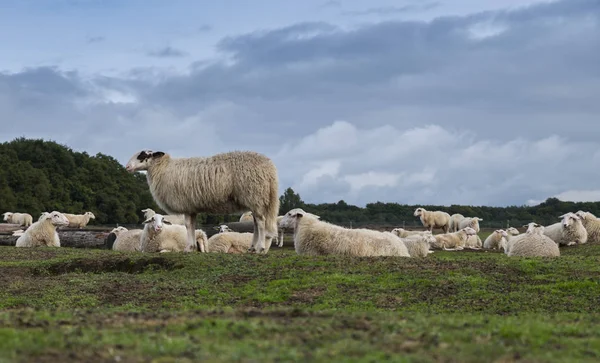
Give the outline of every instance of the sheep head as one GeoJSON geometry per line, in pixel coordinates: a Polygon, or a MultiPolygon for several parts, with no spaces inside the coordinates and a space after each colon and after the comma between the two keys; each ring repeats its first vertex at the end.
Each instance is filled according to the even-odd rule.
{"type": "Polygon", "coordinates": [[[83,215],[88,216],[90,217],[88,218],[95,219],[95,215],[91,212],[89,211],[87,212],[83,215]]]}
{"type": "Polygon", "coordinates": [[[224,224],[214,228],[218,230],[218,233],[234,232],[231,228],[224,224]]]}
{"type": "Polygon", "coordinates": [[[414,215],[416,217],[420,217],[426,210],[423,208],[420,207],[415,210],[414,215]]]}
{"type": "Polygon", "coordinates": [[[495,230],[494,233],[496,233],[503,237],[507,237],[508,235],[508,234],[505,230],[501,229],[497,230],[495,230]]]}
{"type": "Polygon", "coordinates": [[[57,211],[53,211],[43,220],[47,221],[51,221],[49,222],[56,227],[64,226],[68,226],[70,222],[64,214],[57,211]]]}
{"type": "Polygon", "coordinates": [[[153,229],[155,233],[159,233],[164,227],[164,225],[171,225],[172,223],[166,220],[165,220],[163,215],[156,213],[158,214],[155,214],[151,217],[147,218],[143,223],[146,225],[148,225],[153,229]]]}
{"type": "Polygon", "coordinates": [[[464,231],[467,235],[468,236],[476,235],[477,233],[474,228],[468,227],[466,227],[461,230],[462,231],[464,231]]]}
{"type": "Polygon", "coordinates": [[[514,227],[509,227],[506,231],[507,233],[514,236],[520,234],[520,232],[514,227]]]}
{"type": "Polygon", "coordinates": [[[127,231],[128,231],[128,229],[124,227],[120,226],[115,228],[109,233],[113,233],[117,235],[117,236],[121,233],[127,231]]]}
{"type": "Polygon", "coordinates": [[[539,224],[534,222],[530,222],[529,224],[523,226],[523,227],[527,227],[527,229],[526,233],[533,234],[543,234],[545,227],[539,224]]]}
{"type": "Polygon", "coordinates": [[[575,224],[579,219],[580,222],[581,218],[580,217],[573,213],[568,213],[562,216],[561,215],[562,220],[562,224],[563,228],[569,228],[575,224]]]}
{"type": "Polygon", "coordinates": [[[131,173],[138,171],[147,170],[153,162],[159,159],[165,155],[165,153],[160,151],[154,152],[151,150],[142,150],[142,151],[135,153],[126,164],[126,170],[131,173]]]}
{"type": "Polygon", "coordinates": [[[12,212],[5,212],[3,215],[3,217],[4,221],[8,221],[13,214],[12,212]]]}

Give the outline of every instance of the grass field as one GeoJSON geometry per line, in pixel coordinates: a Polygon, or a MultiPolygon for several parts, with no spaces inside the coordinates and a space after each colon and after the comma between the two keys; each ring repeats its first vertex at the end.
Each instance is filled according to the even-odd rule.
{"type": "Polygon", "coordinates": [[[57,362],[75,361],[98,362],[186,361],[229,362],[319,361],[376,362],[384,361],[445,362],[590,362],[600,360],[600,244],[563,248],[559,259],[511,259],[498,252],[437,252],[424,259],[388,258],[300,257],[290,248],[273,248],[267,256],[204,254],[137,254],[98,250],[0,247],[0,362],[24,361],[57,362]]]}

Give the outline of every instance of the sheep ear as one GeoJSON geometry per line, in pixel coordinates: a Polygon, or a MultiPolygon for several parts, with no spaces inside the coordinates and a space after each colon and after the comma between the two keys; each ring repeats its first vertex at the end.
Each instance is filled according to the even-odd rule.
{"type": "Polygon", "coordinates": [[[483,219],[482,218],[478,218],[479,221],[483,221],[483,219]]]}
{"type": "Polygon", "coordinates": [[[149,223],[154,219],[152,217],[147,219],[142,223],[145,224],[149,223]]]}
{"type": "Polygon", "coordinates": [[[218,231],[219,229],[220,231],[220,227],[218,226],[213,226],[213,229],[218,231]]]}
{"type": "Polygon", "coordinates": [[[163,223],[167,225],[172,225],[172,223],[168,221],[163,219],[163,223]]]}
{"type": "Polygon", "coordinates": [[[163,152],[157,151],[159,152],[156,152],[152,153],[152,157],[154,158],[158,158],[163,156],[166,154],[163,152]]]}

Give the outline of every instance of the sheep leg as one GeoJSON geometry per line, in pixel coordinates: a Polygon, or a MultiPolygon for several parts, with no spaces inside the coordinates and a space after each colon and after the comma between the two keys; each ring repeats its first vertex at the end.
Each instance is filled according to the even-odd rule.
{"type": "Polygon", "coordinates": [[[248,249],[248,253],[252,253],[256,252],[256,247],[258,240],[258,226],[257,221],[255,216],[253,215],[254,232],[253,233],[252,244],[250,248],[248,249]]]}
{"type": "MultiPolygon", "coordinates": [[[[184,217],[185,224],[187,232],[187,242],[185,247],[184,252],[192,252],[197,249],[196,246],[195,230],[195,226],[196,214],[185,214],[184,217]]],[[[201,247],[202,249],[202,244],[201,247]]],[[[200,251],[203,252],[205,251],[200,251]]]]}
{"type": "Polygon", "coordinates": [[[284,233],[283,228],[280,233],[280,235],[278,239],[278,247],[282,247],[283,245],[283,243],[284,233]]]}
{"type": "MultiPolygon", "coordinates": [[[[255,216],[255,220],[258,226],[258,229],[254,232],[256,236],[257,232],[258,232],[257,241],[256,248],[255,246],[256,253],[261,254],[266,253],[266,241],[265,243],[266,235],[265,218],[261,216],[255,216]]],[[[272,239],[273,238],[269,238],[269,244],[271,243],[272,239]]]]}

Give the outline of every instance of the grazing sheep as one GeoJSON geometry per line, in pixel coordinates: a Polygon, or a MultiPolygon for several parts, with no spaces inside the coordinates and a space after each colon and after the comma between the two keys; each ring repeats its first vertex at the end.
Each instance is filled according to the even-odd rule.
{"type": "Polygon", "coordinates": [[[253,235],[252,233],[240,233],[232,231],[229,227],[225,225],[218,226],[219,232],[209,238],[206,244],[206,248],[207,252],[215,253],[226,253],[239,254],[246,253],[251,246],[253,235]]]}
{"type": "Polygon", "coordinates": [[[3,219],[8,223],[13,224],[17,224],[22,226],[27,227],[31,226],[33,220],[31,215],[27,213],[21,213],[5,212],[3,215],[3,219]]]}
{"type": "Polygon", "coordinates": [[[90,219],[95,219],[95,215],[91,212],[89,212],[89,211],[82,215],[77,215],[73,214],[63,213],[69,220],[69,224],[68,227],[75,228],[82,228],[86,226],[89,222],[90,219]]]}
{"type": "Polygon", "coordinates": [[[505,245],[507,241],[509,234],[508,232],[502,229],[498,229],[500,230],[496,230],[489,235],[484,242],[483,247],[485,249],[500,249],[502,245],[505,245]],[[506,239],[503,242],[502,239],[506,239]]]}
{"type": "Polygon", "coordinates": [[[403,228],[395,228],[390,232],[397,236],[403,238],[415,235],[432,235],[431,231],[414,231],[406,230],[403,228]]]}
{"type": "Polygon", "coordinates": [[[587,231],[583,225],[580,217],[573,213],[567,213],[559,217],[562,221],[546,227],[545,228],[543,233],[560,245],[572,246],[573,245],[586,243],[588,239],[587,231]]]}
{"type": "Polygon", "coordinates": [[[511,238],[503,247],[506,255],[510,257],[516,256],[519,257],[556,257],[560,256],[558,244],[544,234],[544,227],[534,222],[527,224],[527,232],[518,235],[511,238]]]}
{"type": "MultiPolygon", "coordinates": [[[[163,215],[165,221],[167,221],[171,223],[172,224],[185,225],[184,216],[180,214],[181,215],[163,215]]],[[[141,210],[144,214],[144,220],[148,219],[153,216],[156,212],[150,208],[146,208],[146,209],[141,210]]]]}
{"type": "Polygon", "coordinates": [[[252,211],[246,211],[248,212],[243,213],[240,218],[239,221],[240,222],[253,222],[254,218],[253,219],[252,211]]]}
{"type": "MultiPolygon", "coordinates": [[[[254,225],[253,242],[249,252],[266,253],[273,237],[277,237],[277,217],[279,208],[278,183],[277,169],[271,160],[265,156],[254,152],[242,152],[238,151],[214,155],[210,157],[174,158],[163,152],[144,150],[134,154],[125,166],[129,172],[147,170],[147,179],[151,193],[156,202],[166,212],[174,214],[180,213],[184,214],[187,237],[186,252],[194,251],[195,241],[194,227],[197,213],[233,213],[248,209],[253,212],[254,225]]],[[[205,251],[201,244],[201,252],[205,251]]]]}
{"type": "MultiPolygon", "coordinates": [[[[186,248],[187,240],[187,234],[186,227],[181,225],[173,225],[169,222],[164,220],[164,216],[157,213],[143,222],[145,225],[140,238],[140,247],[142,252],[181,252],[186,248]]],[[[199,250],[201,245],[204,249],[207,238],[206,233],[201,230],[195,230],[195,240],[196,250],[199,250]]]]}
{"type": "Polygon", "coordinates": [[[140,229],[129,230],[126,228],[121,226],[114,229],[110,232],[115,234],[117,238],[112,246],[112,250],[121,251],[141,251],[141,240],[142,230],[140,229]]]}
{"type": "Polygon", "coordinates": [[[41,246],[60,247],[60,240],[55,228],[68,225],[70,221],[61,212],[53,211],[43,220],[35,222],[26,230],[24,234],[19,237],[16,242],[16,247],[37,247],[41,246]]]}
{"type": "Polygon", "coordinates": [[[409,253],[410,257],[416,258],[417,257],[427,257],[430,253],[434,252],[429,250],[432,243],[435,243],[435,237],[430,234],[422,234],[420,235],[412,235],[407,237],[401,238],[405,245],[409,253]]]}
{"type": "Polygon", "coordinates": [[[479,221],[483,221],[483,219],[476,217],[465,217],[459,224],[458,229],[462,229],[468,227],[473,228],[478,234],[480,231],[479,221]]]}
{"type": "Polygon", "coordinates": [[[382,232],[365,229],[349,229],[322,221],[299,208],[287,212],[281,222],[282,226],[294,229],[294,244],[297,254],[310,256],[325,255],[368,256],[395,256],[410,257],[408,250],[400,238],[389,232],[382,232]]]}
{"type": "Polygon", "coordinates": [[[600,242],[600,220],[593,214],[589,212],[585,212],[581,210],[575,213],[575,214],[581,218],[581,221],[586,230],[588,234],[588,242],[592,243],[595,242],[600,242]]]}
{"type": "Polygon", "coordinates": [[[459,213],[451,215],[450,219],[450,223],[449,232],[456,232],[460,229],[459,226],[460,222],[465,218],[462,214],[457,214],[459,213]]]}
{"type": "Polygon", "coordinates": [[[414,213],[414,217],[419,217],[424,227],[429,229],[430,232],[433,232],[433,228],[442,229],[444,233],[448,233],[450,225],[450,216],[448,213],[440,211],[427,211],[423,208],[417,208],[414,213]]]}
{"type": "Polygon", "coordinates": [[[461,250],[465,247],[468,237],[476,234],[475,230],[470,227],[466,227],[456,232],[443,234],[439,234],[434,236],[435,240],[436,241],[432,243],[431,247],[435,249],[442,249],[451,251],[454,250],[461,250]]]}

